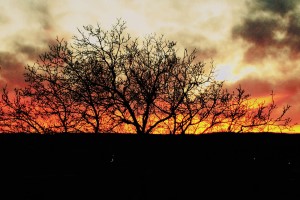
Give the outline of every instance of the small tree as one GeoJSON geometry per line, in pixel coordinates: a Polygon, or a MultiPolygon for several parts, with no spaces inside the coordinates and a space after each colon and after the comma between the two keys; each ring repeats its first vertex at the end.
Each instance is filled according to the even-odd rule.
{"type": "Polygon", "coordinates": [[[62,41],[58,41],[56,45],[49,47],[51,52],[42,54],[35,65],[26,67],[25,80],[27,85],[24,89],[20,89],[22,97],[29,100],[34,103],[34,107],[39,111],[35,115],[39,117],[46,125],[44,132],[61,132],[65,133],[72,132],[81,132],[80,128],[82,124],[82,119],[78,116],[79,106],[70,93],[69,89],[65,87],[66,77],[63,71],[66,65],[65,60],[70,58],[71,55],[66,43],[62,41]]]}
{"type": "Polygon", "coordinates": [[[247,94],[246,91],[239,86],[235,91],[231,92],[225,89],[220,90],[214,93],[216,95],[215,102],[215,106],[212,106],[211,116],[209,118],[209,122],[206,128],[203,132],[215,131],[230,132],[236,132],[240,133],[245,132],[258,132],[281,131],[286,130],[291,128],[291,118],[285,117],[286,113],[290,108],[289,104],[283,108],[282,112],[276,116],[275,112],[277,107],[274,101],[274,96],[272,92],[271,97],[271,103],[268,104],[264,101],[259,101],[250,98],[250,94],[247,94]]]}
{"type": "Polygon", "coordinates": [[[35,106],[35,102],[30,99],[25,99],[23,95],[21,90],[15,89],[14,97],[10,99],[6,86],[3,90],[1,105],[2,113],[0,130],[3,132],[13,133],[17,133],[21,132],[26,133],[46,133],[46,128],[40,115],[39,109],[35,106]]]}

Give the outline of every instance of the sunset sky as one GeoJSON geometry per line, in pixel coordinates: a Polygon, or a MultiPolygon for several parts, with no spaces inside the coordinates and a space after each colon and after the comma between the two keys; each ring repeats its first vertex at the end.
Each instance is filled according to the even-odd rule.
{"type": "MultiPolygon", "coordinates": [[[[273,90],[275,94],[275,101],[280,107],[289,103],[292,107],[288,115],[293,118],[293,123],[300,123],[300,101],[300,45],[300,0],[188,0],[184,1],[178,0],[56,0],[0,0],[0,24],[1,28],[0,35],[0,63],[1,67],[0,76],[1,87],[7,84],[11,87],[21,87],[24,82],[23,73],[25,65],[35,62],[40,54],[47,50],[48,45],[58,37],[70,40],[72,36],[78,34],[77,29],[85,25],[94,25],[99,24],[108,29],[120,18],[126,21],[129,33],[140,38],[152,33],[163,34],[167,39],[177,41],[180,48],[197,49],[201,60],[208,63],[213,60],[217,68],[217,79],[226,81],[227,88],[235,88],[240,84],[255,98],[261,98],[269,96],[273,90]]],[[[296,128],[295,132],[300,132],[300,128],[296,128]]]]}

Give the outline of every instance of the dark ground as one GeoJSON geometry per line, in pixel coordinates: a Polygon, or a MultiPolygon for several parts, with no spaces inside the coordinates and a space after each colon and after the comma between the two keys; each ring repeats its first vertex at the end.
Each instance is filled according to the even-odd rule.
{"type": "Polygon", "coordinates": [[[0,135],[0,199],[92,199],[118,199],[123,200],[130,199],[134,200],[143,199],[153,200],[160,199],[168,200],[179,199],[187,200],[192,199],[214,199],[211,197],[245,199],[249,197],[256,198],[266,197],[270,200],[274,197],[284,197],[281,199],[293,199],[300,195],[300,135],[268,134],[230,135],[225,134],[189,136],[152,135],[143,137],[135,135],[33,135],[0,135]],[[1,198],[8,195],[9,197],[1,198]]]}

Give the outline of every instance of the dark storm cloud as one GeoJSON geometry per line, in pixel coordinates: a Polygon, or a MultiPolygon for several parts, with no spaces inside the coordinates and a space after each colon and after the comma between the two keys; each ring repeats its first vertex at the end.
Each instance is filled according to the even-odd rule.
{"type": "Polygon", "coordinates": [[[293,53],[298,54],[300,51],[300,13],[294,13],[289,16],[289,23],[287,29],[286,37],[284,42],[289,45],[290,45],[292,52],[293,53]]]}
{"type": "Polygon", "coordinates": [[[234,39],[240,38],[250,44],[249,48],[246,52],[244,57],[246,62],[258,62],[267,57],[278,56],[278,54],[283,49],[289,49],[289,56],[294,57],[300,56],[300,10],[296,9],[299,4],[300,6],[300,1],[292,0],[257,0],[249,3],[248,13],[241,23],[233,27],[232,34],[234,39]]]}
{"type": "Polygon", "coordinates": [[[281,26],[280,25],[276,20],[276,19],[268,17],[260,17],[258,18],[247,18],[245,19],[243,24],[239,26],[234,27],[233,32],[233,36],[238,36],[251,43],[253,43],[260,46],[271,44],[275,41],[274,37],[275,33],[276,30],[280,30],[281,26]]]}
{"type": "Polygon", "coordinates": [[[296,7],[299,2],[299,0],[255,0],[251,6],[253,6],[253,10],[258,10],[269,11],[277,14],[284,15],[291,11],[293,11],[296,7]]]}

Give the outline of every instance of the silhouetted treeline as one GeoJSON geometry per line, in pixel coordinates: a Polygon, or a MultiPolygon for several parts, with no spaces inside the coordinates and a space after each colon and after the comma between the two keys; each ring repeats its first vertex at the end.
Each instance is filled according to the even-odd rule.
{"type": "Polygon", "coordinates": [[[197,60],[197,51],[178,50],[175,42],[166,40],[163,36],[149,35],[143,39],[133,38],[127,33],[125,23],[119,20],[108,32],[100,27],[84,26],[69,44],[67,41],[57,39],[57,43],[49,47],[49,51],[42,54],[34,65],[27,65],[25,75],[26,87],[15,89],[14,93],[4,88],[2,92],[0,126],[1,132],[52,133],[80,133],[87,132],[98,133],[102,132],[119,133],[125,132],[141,134],[162,133],[171,134],[206,133],[219,131],[234,132],[269,131],[283,131],[289,128],[291,119],[285,116],[290,106],[285,107],[279,112],[271,94],[271,103],[259,102],[251,99],[249,94],[240,87],[233,91],[226,90],[223,86],[223,82],[215,79],[215,67],[213,63],[207,64],[197,60]]]}

